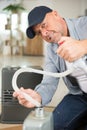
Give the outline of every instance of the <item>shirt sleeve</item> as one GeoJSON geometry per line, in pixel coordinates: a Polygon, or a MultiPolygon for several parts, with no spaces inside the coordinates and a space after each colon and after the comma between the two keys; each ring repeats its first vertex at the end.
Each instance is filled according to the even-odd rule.
{"type": "MultiPolygon", "coordinates": [[[[51,101],[54,94],[57,88],[59,80],[59,78],[57,78],[50,76],[44,75],[42,81],[39,85],[36,86],[35,90],[41,95],[42,99],[42,104],[43,106],[47,104],[51,101]]],[[[47,48],[47,52],[45,62],[44,71],[53,72],[54,73],[58,72],[58,70],[54,62],[55,61],[56,63],[56,60],[53,60],[53,57],[54,53],[51,47],[49,45],[47,48]]]]}
{"type": "Polygon", "coordinates": [[[79,38],[81,40],[87,39],[87,16],[82,16],[84,17],[80,17],[77,21],[76,23],[75,21],[75,28],[79,38]]]}

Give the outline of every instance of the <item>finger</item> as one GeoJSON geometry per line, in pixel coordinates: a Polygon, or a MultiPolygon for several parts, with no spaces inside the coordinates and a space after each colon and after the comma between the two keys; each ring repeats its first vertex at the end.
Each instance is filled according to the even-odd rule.
{"type": "Polygon", "coordinates": [[[19,100],[19,104],[24,105],[27,101],[24,99],[19,99],[18,102],[19,100]]]}
{"type": "Polygon", "coordinates": [[[28,108],[32,108],[36,106],[30,102],[23,99],[21,100],[19,100],[19,104],[28,108]]]}
{"type": "Polygon", "coordinates": [[[19,89],[23,92],[28,93],[28,94],[33,93],[34,90],[30,89],[25,89],[22,87],[19,89]]]}
{"type": "Polygon", "coordinates": [[[62,56],[63,52],[63,47],[61,46],[63,45],[59,46],[56,52],[58,54],[61,56],[62,56]]]}
{"type": "Polygon", "coordinates": [[[69,37],[62,36],[60,40],[57,42],[60,43],[64,42],[69,39],[69,37]]]}
{"type": "Polygon", "coordinates": [[[13,97],[17,97],[19,95],[18,92],[13,92],[13,97]]]}

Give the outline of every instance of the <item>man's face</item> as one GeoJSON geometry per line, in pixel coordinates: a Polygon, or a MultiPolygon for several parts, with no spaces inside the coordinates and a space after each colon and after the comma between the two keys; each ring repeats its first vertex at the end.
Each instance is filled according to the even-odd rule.
{"type": "Polygon", "coordinates": [[[40,35],[45,41],[52,43],[58,43],[59,39],[60,41],[61,36],[65,35],[64,34],[64,27],[63,22],[64,20],[58,15],[56,11],[52,11],[52,12],[46,14],[45,18],[44,19],[41,23],[34,26],[33,29],[35,31],[36,35],[40,35]]]}

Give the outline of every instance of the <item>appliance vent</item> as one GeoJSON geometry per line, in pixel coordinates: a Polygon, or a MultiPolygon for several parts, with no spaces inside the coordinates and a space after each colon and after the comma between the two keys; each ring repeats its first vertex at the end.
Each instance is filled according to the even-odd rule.
{"type": "Polygon", "coordinates": [[[17,99],[13,97],[13,90],[4,90],[2,93],[2,102],[6,102],[9,103],[7,102],[11,103],[9,102],[16,104],[18,104],[18,100],[17,99]]]}

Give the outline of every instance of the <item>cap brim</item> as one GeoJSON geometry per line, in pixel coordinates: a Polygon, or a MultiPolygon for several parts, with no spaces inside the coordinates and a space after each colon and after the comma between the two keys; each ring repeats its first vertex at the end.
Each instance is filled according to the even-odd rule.
{"type": "Polygon", "coordinates": [[[42,22],[45,16],[45,14],[42,16],[38,19],[37,19],[32,23],[30,25],[27,29],[26,32],[27,36],[31,39],[35,37],[36,34],[35,33],[32,28],[32,26],[34,26],[42,22]]]}
{"type": "Polygon", "coordinates": [[[31,39],[35,37],[35,33],[32,29],[32,27],[28,27],[30,28],[27,28],[26,32],[27,36],[31,39]]]}

